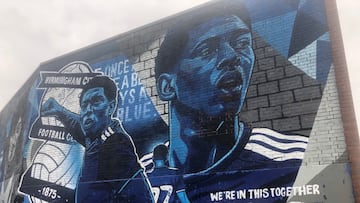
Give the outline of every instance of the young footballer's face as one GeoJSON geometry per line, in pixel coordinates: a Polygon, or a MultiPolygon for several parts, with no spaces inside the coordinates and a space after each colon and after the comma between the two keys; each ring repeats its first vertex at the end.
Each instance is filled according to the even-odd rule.
{"type": "Polygon", "coordinates": [[[104,93],[104,87],[98,87],[96,88],[92,88],[88,90],[84,93],[80,102],[80,106],[81,108],[80,112],[81,126],[86,136],[96,135],[101,133],[107,126],[111,120],[111,115],[113,110],[112,105],[113,102],[108,100],[104,93]]]}
{"type": "Polygon", "coordinates": [[[176,69],[176,102],[180,102],[182,107],[188,107],[210,116],[220,116],[229,113],[238,113],[243,105],[251,76],[255,59],[252,47],[252,39],[250,31],[248,27],[242,20],[235,16],[226,16],[214,18],[198,26],[189,33],[189,39],[184,51],[176,69]]]}

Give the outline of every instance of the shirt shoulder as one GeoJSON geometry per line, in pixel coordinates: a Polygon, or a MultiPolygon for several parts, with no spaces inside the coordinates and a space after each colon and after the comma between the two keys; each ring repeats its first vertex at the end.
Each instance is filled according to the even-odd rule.
{"type": "Polygon", "coordinates": [[[291,160],[302,160],[307,146],[308,141],[308,137],[302,135],[296,134],[287,134],[281,133],[271,129],[265,128],[255,128],[251,130],[251,134],[247,143],[244,148],[244,149],[260,155],[275,162],[279,162],[291,160]]]}

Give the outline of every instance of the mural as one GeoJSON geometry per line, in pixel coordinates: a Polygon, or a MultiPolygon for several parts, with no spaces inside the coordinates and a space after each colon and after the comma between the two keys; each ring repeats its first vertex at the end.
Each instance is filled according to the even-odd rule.
{"type": "Polygon", "coordinates": [[[309,149],[320,107],[324,99],[324,90],[330,77],[332,58],[324,1],[318,0],[277,0],[276,8],[272,2],[256,0],[224,0],[210,3],[198,9],[165,21],[155,29],[119,38],[43,64],[29,82],[28,89],[23,91],[21,100],[8,106],[0,115],[1,160],[1,197],[3,202],[87,202],[159,202],[286,202],[292,199],[311,197],[319,201],[325,197],[322,182],[302,183],[301,173],[306,165],[305,158],[312,155],[309,149]]]}

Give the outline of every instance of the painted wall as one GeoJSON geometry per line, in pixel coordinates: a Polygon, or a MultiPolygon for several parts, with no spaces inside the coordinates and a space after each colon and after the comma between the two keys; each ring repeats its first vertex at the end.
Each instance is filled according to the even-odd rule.
{"type": "Polygon", "coordinates": [[[324,0],[282,0],[272,1],[248,0],[224,1],[212,2],[203,6],[112,38],[66,55],[42,63],[29,80],[0,114],[1,164],[1,201],[6,202],[354,202],[351,177],[334,71],[329,28],[324,0]]]}

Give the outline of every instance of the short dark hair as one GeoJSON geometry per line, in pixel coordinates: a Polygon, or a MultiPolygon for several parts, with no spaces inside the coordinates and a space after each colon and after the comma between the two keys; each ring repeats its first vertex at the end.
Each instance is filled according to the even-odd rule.
{"type": "Polygon", "coordinates": [[[101,87],[104,89],[104,93],[107,98],[109,101],[116,100],[118,93],[118,89],[114,81],[107,76],[101,75],[100,76],[96,76],[91,79],[86,85],[84,85],[83,89],[80,95],[80,100],[81,102],[84,93],[90,89],[95,88],[101,87]]]}
{"type": "Polygon", "coordinates": [[[206,22],[213,18],[233,15],[239,17],[251,30],[250,18],[247,9],[243,3],[239,0],[225,0],[216,2],[196,11],[190,11],[189,15],[183,16],[181,20],[176,22],[173,27],[169,29],[161,45],[157,56],[155,60],[155,74],[156,80],[163,73],[171,73],[181,58],[184,49],[188,41],[189,32],[201,24],[206,22]]]}
{"type": "Polygon", "coordinates": [[[156,160],[167,160],[168,158],[168,148],[167,146],[163,144],[160,144],[156,146],[153,151],[153,159],[156,160]]]}

